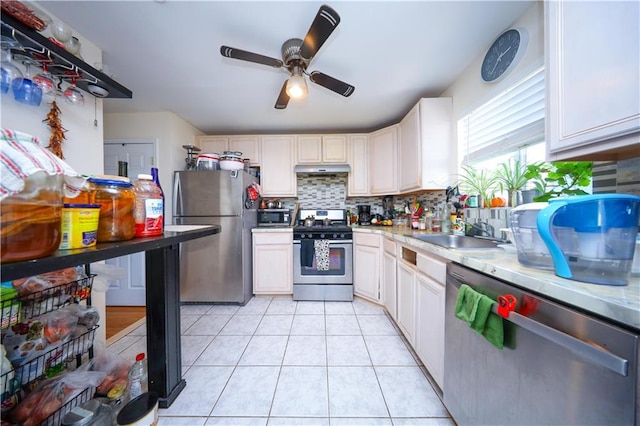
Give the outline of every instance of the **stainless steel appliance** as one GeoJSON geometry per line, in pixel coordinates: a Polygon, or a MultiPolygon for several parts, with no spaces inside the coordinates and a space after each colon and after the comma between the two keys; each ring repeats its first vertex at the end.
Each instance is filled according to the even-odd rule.
{"type": "Polygon", "coordinates": [[[291,226],[291,213],[289,209],[258,209],[257,214],[257,222],[258,226],[263,227],[287,227],[291,226]]]}
{"type": "Polygon", "coordinates": [[[293,300],[333,301],[353,301],[353,262],[352,231],[348,224],[345,210],[334,209],[328,210],[310,210],[300,209],[298,216],[298,225],[293,228],[293,300]],[[305,226],[305,220],[308,216],[314,218],[312,226],[305,226]],[[317,250],[325,250],[324,255],[316,250],[316,246],[321,247],[317,250]],[[315,241],[321,241],[325,244],[316,244],[315,241]]]}
{"type": "Polygon", "coordinates": [[[445,364],[443,394],[446,406],[458,425],[543,425],[627,425],[640,424],[638,355],[640,350],[640,333],[621,328],[520,289],[491,277],[450,262],[447,269],[445,320],[445,364]],[[465,283],[473,289],[494,299],[499,295],[514,295],[518,302],[516,309],[504,321],[505,347],[500,351],[486,341],[483,336],[471,330],[467,323],[456,318],[454,313],[459,287],[465,283]]]}
{"type": "Polygon", "coordinates": [[[255,204],[247,201],[247,188],[255,182],[255,177],[243,171],[175,171],[174,176],[174,223],[180,225],[190,225],[213,224],[222,226],[222,230],[219,234],[186,243],[181,245],[181,283],[180,296],[182,302],[219,303],[232,303],[245,304],[252,296],[252,258],[251,229],[256,226],[256,208],[249,208],[255,204]]]}

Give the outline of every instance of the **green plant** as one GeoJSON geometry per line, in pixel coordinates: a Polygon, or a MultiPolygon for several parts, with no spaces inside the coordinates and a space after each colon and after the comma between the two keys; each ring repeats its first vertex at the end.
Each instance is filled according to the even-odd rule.
{"type": "Polygon", "coordinates": [[[522,189],[526,184],[528,180],[526,176],[527,167],[518,160],[510,160],[507,162],[499,163],[496,172],[497,183],[501,191],[505,190],[510,192],[522,189]]]}
{"type": "MultiPolygon", "coordinates": [[[[464,173],[460,177],[458,182],[462,190],[466,192],[475,193],[481,196],[486,203],[490,202],[494,190],[497,183],[497,178],[495,172],[484,169],[479,170],[469,165],[463,165],[462,169],[464,173]]],[[[479,207],[485,207],[479,204],[478,204],[479,207]]]]}
{"type": "Polygon", "coordinates": [[[592,162],[541,162],[528,165],[525,175],[527,178],[541,194],[533,199],[539,201],[545,202],[552,198],[561,196],[582,195],[589,194],[580,187],[586,187],[590,185],[592,176],[592,162]]]}

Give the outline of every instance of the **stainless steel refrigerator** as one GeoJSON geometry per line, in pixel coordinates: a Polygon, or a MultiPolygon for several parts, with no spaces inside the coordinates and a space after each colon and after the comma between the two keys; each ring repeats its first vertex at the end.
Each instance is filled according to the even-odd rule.
{"type": "Polygon", "coordinates": [[[180,250],[180,272],[181,276],[180,291],[181,302],[208,303],[232,303],[245,304],[252,296],[252,242],[251,229],[257,225],[257,203],[252,203],[247,198],[247,188],[257,181],[255,177],[243,171],[175,171],[174,176],[174,212],[173,223],[177,225],[195,225],[210,224],[222,226],[221,233],[182,244],[180,250]]]}

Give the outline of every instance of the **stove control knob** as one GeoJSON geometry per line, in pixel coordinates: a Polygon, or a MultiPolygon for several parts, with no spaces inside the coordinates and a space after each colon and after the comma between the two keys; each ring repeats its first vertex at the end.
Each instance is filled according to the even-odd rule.
{"type": "Polygon", "coordinates": [[[308,238],[312,238],[312,234],[310,232],[308,235],[308,238]]]}
{"type": "Polygon", "coordinates": [[[338,238],[338,235],[337,234],[333,234],[333,238],[336,239],[338,238]]]}
{"type": "Polygon", "coordinates": [[[325,238],[325,234],[320,234],[320,238],[323,239],[325,238]]]}
{"type": "Polygon", "coordinates": [[[343,233],[341,233],[340,236],[340,238],[344,239],[345,238],[345,234],[343,233]]]}

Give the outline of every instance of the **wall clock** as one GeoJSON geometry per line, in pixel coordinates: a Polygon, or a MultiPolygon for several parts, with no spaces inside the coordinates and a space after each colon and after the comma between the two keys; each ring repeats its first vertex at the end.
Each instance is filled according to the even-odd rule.
{"type": "Polygon", "coordinates": [[[493,83],[502,79],[508,72],[512,70],[523,55],[527,45],[528,39],[528,35],[525,30],[512,28],[504,32],[496,39],[488,50],[483,61],[481,69],[481,76],[484,81],[488,83],[493,83]]]}

